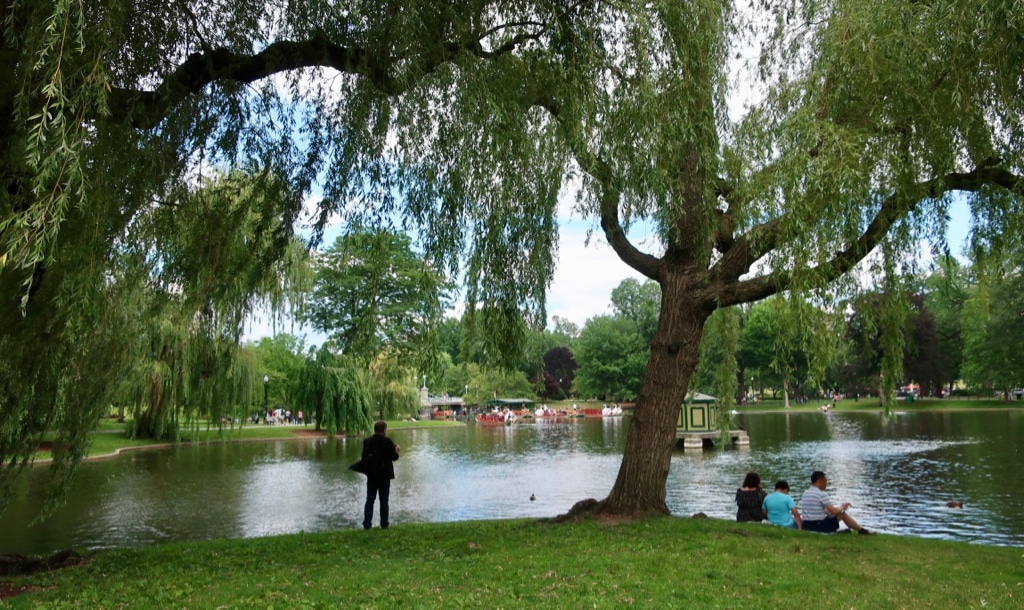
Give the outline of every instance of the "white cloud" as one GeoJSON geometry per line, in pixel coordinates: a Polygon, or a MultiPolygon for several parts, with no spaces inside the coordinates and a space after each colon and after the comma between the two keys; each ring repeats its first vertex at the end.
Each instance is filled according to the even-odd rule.
{"type": "Polygon", "coordinates": [[[590,318],[597,315],[611,313],[610,302],[611,291],[627,278],[635,278],[644,282],[644,277],[620,260],[599,231],[594,233],[587,244],[587,224],[581,221],[562,221],[560,228],[560,245],[555,274],[548,295],[548,317],[559,316],[581,326],[590,318]]]}

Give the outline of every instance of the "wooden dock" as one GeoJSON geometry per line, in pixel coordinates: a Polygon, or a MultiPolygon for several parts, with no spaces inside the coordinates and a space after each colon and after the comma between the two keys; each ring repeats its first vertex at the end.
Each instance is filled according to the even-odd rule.
{"type": "MultiPolygon", "coordinates": [[[[700,450],[713,447],[716,440],[722,438],[722,433],[716,430],[710,431],[688,431],[681,429],[677,429],[676,437],[677,441],[677,446],[681,444],[684,449],[689,450],[700,450]]],[[[733,446],[736,447],[747,447],[750,443],[749,436],[745,430],[730,430],[728,433],[733,446]]]]}

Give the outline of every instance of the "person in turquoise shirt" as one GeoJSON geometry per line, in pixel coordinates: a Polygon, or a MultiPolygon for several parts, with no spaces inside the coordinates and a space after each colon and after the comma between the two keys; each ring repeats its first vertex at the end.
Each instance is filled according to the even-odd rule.
{"type": "Polygon", "coordinates": [[[789,486],[787,480],[778,480],[775,485],[774,492],[766,496],[762,503],[762,507],[769,522],[774,525],[796,529],[802,529],[802,520],[795,502],[789,495],[789,486]]]}

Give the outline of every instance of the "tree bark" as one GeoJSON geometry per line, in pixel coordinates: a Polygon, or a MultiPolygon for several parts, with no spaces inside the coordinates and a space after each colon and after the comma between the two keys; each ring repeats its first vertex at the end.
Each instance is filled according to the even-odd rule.
{"type": "Polygon", "coordinates": [[[696,296],[702,277],[698,274],[674,273],[662,273],[662,302],[657,331],[651,344],[650,359],[635,406],[617,479],[607,498],[600,502],[585,500],[575,505],[567,516],[587,514],[610,515],[629,518],[669,514],[666,499],[667,477],[676,440],[676,429],[679,412],[686,395],[689,382],[698,360],[702,330],[713,309],[703,305],[696,296]]]}

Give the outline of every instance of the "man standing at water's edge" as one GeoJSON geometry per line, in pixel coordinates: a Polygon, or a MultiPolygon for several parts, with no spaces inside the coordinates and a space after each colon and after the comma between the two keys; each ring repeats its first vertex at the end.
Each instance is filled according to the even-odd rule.
{"type": "Polygon", "coordinates": [[[364,508],[364,516],[363,525],[364,529],[371,529],[372,523],[374,502],[379,493],[380,500],[380,526],[383,530],[389,527],[389,497],[391,480],[395,478],[393,464],[399,457],[400,448],[386,435],[387,423],[381,419],[374,423],[374,434],[363,441],[362,460],[367,478],[367,495],[364,508]]]}

